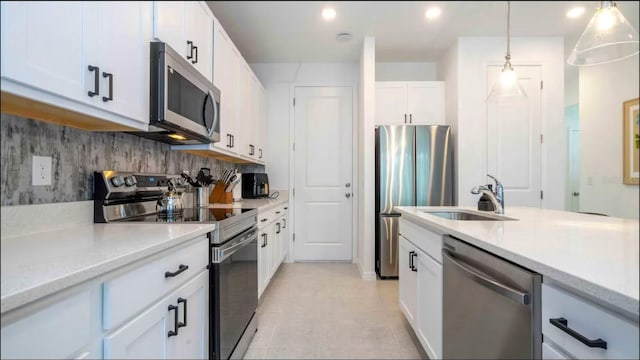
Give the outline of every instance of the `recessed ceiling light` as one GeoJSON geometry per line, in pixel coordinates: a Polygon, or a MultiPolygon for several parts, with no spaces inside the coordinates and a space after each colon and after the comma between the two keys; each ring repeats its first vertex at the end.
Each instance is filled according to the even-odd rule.
{"type": "Polygon", "coordinates": [[[581,16],[585,12],[585,8],[583,7],[575,7],[567,12],[566,15],[567,18],[577,18],[581,16]]]}
{"type": "Polygon", "coordinates": [[[336,11],[332,8],[326,8],[322,10],[322,16],[325,20],[330,21],[336,18],[336,11]]]}
{"type": "Polygon", "coordinates": [[[425,13],[425,17],[428,19],[434,19],[438,18],[441,14],[442,12],[440,8],[438,7],[433,7],[428,9],[427,9],[425,13]]]}
{"type": "Polygon", "coordinates": [[[345,42],[349,41],[352,37],[352,35],[348,33],[339,33],[341,34],[337,34],[336,39],[339,42],[345,42]]]}

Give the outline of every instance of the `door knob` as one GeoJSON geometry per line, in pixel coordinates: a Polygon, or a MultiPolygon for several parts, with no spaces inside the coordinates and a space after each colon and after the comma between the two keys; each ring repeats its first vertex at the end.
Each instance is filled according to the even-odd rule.
{"type": "Polygon", "coordinates": [[[574,196],[578,196],[581,194],[578,192],[573,192],[572,196],[573,195],[574,196]]]}
{"type": "Polygon", "coordinates": [[[346,184],[345,182],[345,187],[348,188],[352,185],[348,182],[346,184]]]}
{"type": "Polygon", "coordinates": [[[346,198],[350,198],[351,197],[351,193],[347,193],[345,194],[346,198]]]}

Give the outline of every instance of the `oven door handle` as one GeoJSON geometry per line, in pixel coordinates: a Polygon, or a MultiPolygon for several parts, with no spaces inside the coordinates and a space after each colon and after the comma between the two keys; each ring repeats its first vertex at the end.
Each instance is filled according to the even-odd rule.
{"type": "Polygon", "coordinates": [[[256,240],[257,240],[257,230],[252,230],[249,234],[245,235],[247,238],[227,248],[219,249],[222,254],[222,258],[218,256],[218,260],[214,258],[213,263],[221,263],[228,258],[238,251],[243,247],[256,240]]]}

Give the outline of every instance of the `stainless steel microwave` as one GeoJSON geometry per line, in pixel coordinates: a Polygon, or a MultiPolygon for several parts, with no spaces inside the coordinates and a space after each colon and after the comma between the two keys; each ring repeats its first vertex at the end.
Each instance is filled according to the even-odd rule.
{"type": "Polygon", "coordinates": [[[204,76],[200,73],[179,54],[164,42],[150,42],[150,111],[149,132],[135,134],[175,145],[207,144],[220,141],[220,91],[204,76]]]}

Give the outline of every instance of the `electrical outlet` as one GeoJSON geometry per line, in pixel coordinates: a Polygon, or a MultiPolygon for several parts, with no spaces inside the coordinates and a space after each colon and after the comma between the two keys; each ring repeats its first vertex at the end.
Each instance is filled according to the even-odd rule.
{"type": "Polygon", "coordinates": [[[32,186],[38,186],[51,185],[52,173],[52,157],[33,156],[32,165],[32,186]]]}

